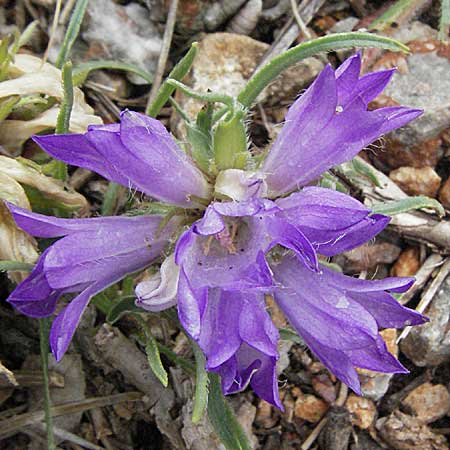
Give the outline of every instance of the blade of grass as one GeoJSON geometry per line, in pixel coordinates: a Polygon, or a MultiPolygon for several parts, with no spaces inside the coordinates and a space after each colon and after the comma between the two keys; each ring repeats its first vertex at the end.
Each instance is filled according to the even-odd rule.
{"type": "MultiPolygon", "coordinates": [[[[183,79],[189,71],[193,63],[198,50],[198,44],[194,42],[189,50],[186,54],[176,65],[169,74],[168,79],[171,79],[179,81],[183,79]]],[[[152,117],[156,117],[176,88],[164,81],[155,98],[151,104],[147,105],[146,114],[152,117]]]]}
{"type": "Polygon", "coordinates": [[[73,45],[79,33],[80,28],[88,5],[88,0],[78,0],[72,13],[70,21],[65,34],[63,42],[61,47],[56,61],[56,66],[61,69],[69,56],[73,45]]]}
{"type": "Polygon", "coordinates": [[[48,450],[52,450],[56,449],[53,432],[53,420],[51,410],[51,401],[49,384],[48,363],[48,334],[50,323],[50,318],[43,318],[39,320],[40,351],[43,378],[44,396],[44,402],[45,418],[47,438],[47,444],[48,450]]]}

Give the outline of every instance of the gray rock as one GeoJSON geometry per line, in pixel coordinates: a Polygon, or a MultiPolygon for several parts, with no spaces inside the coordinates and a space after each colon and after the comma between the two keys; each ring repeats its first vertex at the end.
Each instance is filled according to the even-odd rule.
{"type": "Polygon", "coordinates": [[[389,135],[406,146],[416,145],[421,142],[435,138],[446,128],[450,126],[450,76],[450,61],[434,52],[411,54],[407,59],[407,73],[397,72],[388,86],[384,93],[400,105],[406,105],[412,108],[423,109],[424,113],[421,117],[389,135]]]}
{"type": "MultiPolygon", "coordinates": [[[[115,60],[134,64],[151,73],[155,70],[162,43],[160,32],[151,18],[147,9],[135,3],[131,3],[125,6],[119,5],[110,0],[93,0],[89,2],[88,9],[89,20],[86,28],[81,35],[89,44],[92,52],[98,58],[115,60]]],[[[131,79],[134,83],[143,84],[142,78],[133,76],[131,79]]]]}
{"type": "Polygon", "coordinates": [[[450,276],[448,276],[429,307],[425,314],[431,321],[423,325],[412,328],[410,333],[401,343],[401,350],[406,356],[418,366],[436,366],[450,359],[450,330],[448,325],[450,314],[450,276]]]}

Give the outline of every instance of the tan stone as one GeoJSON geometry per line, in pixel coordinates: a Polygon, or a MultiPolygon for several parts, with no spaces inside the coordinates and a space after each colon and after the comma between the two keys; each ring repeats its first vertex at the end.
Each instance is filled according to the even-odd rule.
{"type": "Polygon", "coordinates": [[[391,271],[391,275],[397,277],[406,277],[415,275],[420,267],[419,250],[417,247],[407,247],[400,255],[393,267],[391,271]]]}
{"type": "Polygon", "coordinates": [[[324,415],[328,409],[328,404],[324,401],[314,396],[314,395],[307,394],[299,396],[296,400],[294,410],[295,417],[305,420],[311,423],[315,423],[319,421],[324,415]]]}
{"type": "Polygon", "coordinates": [[[427,382],[421,385],[409,393],[407,397],[403,400],[402,404],[407,408],[421,421],[425,423],[431,423],[445,416],[450,411],[450,396],[446,387],[440,384],[436,385],[427,382]]]}
{"type": "Polygon", "coordinates": [[[434,169],[430,167],[415,168],[405,166],[390,172],[389,177],[398,184],[400,188],[410,195],[425,195],[431,197],[435,197],[440,187],[441,179],[434,169]]]}
{"type": "Polygon", "coordinates": [[[446,208],[450,208],[450,178],[448,178],[443,184],[440,190],[439,195],[439,200],[443,205],[446,208]]]}
{"type": "Polygon", "coordinates": [[[351,420],[352,424],[362,429],[368,429],[374,422],[377,411],[375,404],[372,400],[364,397],[360,397],[354,394],[350,394],[346,402],[346,406],[348,410],[351,414],[351,420]]]}

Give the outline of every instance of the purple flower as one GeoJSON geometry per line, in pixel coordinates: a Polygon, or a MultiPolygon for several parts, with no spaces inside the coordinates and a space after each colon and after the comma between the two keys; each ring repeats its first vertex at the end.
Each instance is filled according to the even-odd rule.
{"type": "Polygon", "coordinates": [[[185,330],[200,346],[206,355],[207,369],[221,374],[223,393],[239,392],[249,384],[260,397],[280,408],[276,370],[278,332],[265,308],[265,295],[272,295],[291,323],[318,358],[341,380],[359,394],[360,387],[355,367],[394,373],[407,371],[388,351],[379,334],[379,328],[420,324],[426,320],[423,316],[400,305],[389,293],[406,291],[414,280],[407,278],[390,278],[374,281],[359,280],[331,271],[319,263],[318,254],[329,256],[352,249],[369,240],[387,226],[390,218],[375,214],[358,201],[344,194],[314,186],[304,187],[334,165],[353,158],[360,150],[384,134],[407,123],[422,112],[398,106],[368,111],[367,104],[380,93],[389,81],[393,71],[378,72],[359,77],[361,58],[357,53],[335,71],[328,65],[312,85],[289,109],[284,126],[260,168],[249,170],[227,169],[216,174],[213,187],[157,120],[125,110],[120,124],[90,127],[86,135],[52,135],[36,137],[36,141],[51,155],[68,163],[91,169],[111,180],[141,191],[158,200],[180,206],[185,211],[161,228],[163,216],[154,215],[66,220],[42,216],[9,205],[18,225],[32,235],[42,237],[63,237],[44,252],[30,277],[18,286],[8,300],[24,313],[36,317],[52,314],[60,294],[82,291],[55,319],[51,334],[51,347],[58,360],[66,350],[82,313],[92,295],[129,274],[150,265],[169,248],[177,228],[187,223],[171,254],[163,261],[160,272],[136,286],[137,304],[148,311],[158,311],[177,304],[179,318],[185,330]]]}

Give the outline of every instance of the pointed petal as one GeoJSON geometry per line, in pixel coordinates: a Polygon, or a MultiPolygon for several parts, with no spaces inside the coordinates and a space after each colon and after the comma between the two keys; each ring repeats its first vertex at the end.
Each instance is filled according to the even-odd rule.
{"type": "Polygon", "coordinates": [[[364,348],[351,350],[346,353],[354,366],[361,368],[386,373],[410,373],[388,350],[384,341],[379,335],[372,345],[364,348]]]}
{"type": "Polygon", "coordinates": [[[358,83],[361,66],[361,55],[359,52],[350,57],[337,68],[335,72],[338,95],[338,105],[344,106],[348,101],[356,87],[358,83]]]}
{"type": "Polygon", "coordinates": [[[208,199],[210,192],[210,187],[202,174],[193,164],[160,122],[147,116],[129,111],[124,111],[121,116],[120,132],[117,124],[110,126],[92,126],[85,135],[57,135],[35,136],[34,140],[50,155],[65,162],[92,170],[110,180],[130,188],[137,189],[157,199],[189,208],[198,206],[190,197],[195,196],[208,199]]]}
{"type": "MultiPolygon", "coordinates": [[[[33,136],[33,140],[45,151],[53,157],[69,164],[85,168],[94,171],[109,180],[127,187],[133,187],[130,180],[116,167],[111,164],[109,158],[106,157],[102,151],[103,147],[98,149],[88,140],[88,134],[71,134],[57,135],[53,135],[33,136]]],[[[119,147],[115,146],[107,149],[110,154],[116,152],[120,153],[124,151],[123,147],[119,143],[119,147]]]]}
{"type": "Polygon", "coordinates": [[[132,226],[145,227],[152,226],[151,223],[156,221],[160,222],[161,216],[156,215],[150,216],[139,216],[131,217],[121,216],[97,217],[82,219],[64,219],[31,212],[31,211],[16,206],[10,203],[6,203],[13,216],[18,226],[33,236],[46,238],[63,236],[78,232],[94,232],[100,228],[112,232],[118,228],[132,226]]]}
{"type": "Polygon", "coordinates": [[[18,285],[6,300],[17,309],[24,314],[31,317],[41,318],[50,316],[55,311],[56,303],[62,292],[51,288],[46,280],[43,268],[45,259],[48,252],[47,249],[40,257],[37,263],[28,277],[18,285]]]}
{"type": "Polygon", "coordinates": [[[426,317],[412,309],[403,306],[394,298],[386,292],[366,292],[362,293],[352,292],[351,297],[372,314],[380,328],[402,328],[406,326],[423,324],[429,320],[426,317]]]}
{"type": "Polygon", "coordinates": [[[193,164],[160,122],[145,115],[129,111],[124,111],[121,116],[121,128],[120,135],[123,145],[127,148],[129,153],[134,155],[146,169],[146,178],[141,181],[147,185],[146,193],[158,199],[185,207],[197,207],[196,203],[190,199],[192,195],[202,198],[208,198],[210,194],[210,187],[202,174],[193,164]]]}
{"type": "Polygon", "coordinates": [[[380,215],[370,215],[370,210],[361,203],[348,195],[328,189],[317,187],[308,187],[299,192],[296,192],[285,198],[279,199],[276,203],[284,211],[278,215],[285,217],[293,225],[299,229],[320,254],[331,256],[354,248],[369,240],[386,227],[390,219],[386,216],[380,215]]]}
{"type": "Polygon", "coordinates": [[[364,243],[370,240],[381,232],[390,222],[390,217],[378,214],[374,214],[363,219],[359,222],[345,229],[339,230],[324,230],[305,227],[300,227],[305,235],[316,248],[317,252],[325,256],[333,256],[343,252],[351,250],[358,247],[364,243]]]}
{"type": "Polygon", "coordinates": [[[320,343],[311,335],[303,331],[300,334],[310,349],[323,364],[341,381],[348,386],[358,395],[362,395],[362,393],[358,375],[349,357],[343,351],[337,351],[333,348],[320,343]]]}
{"type": "Polygon", "coordinates": [[[301,186],[303,179],[302,172],[312,164],[316,167],[320,162],[321,154],[312,156],[311,152],[314,148],[310,141],[318,142],[317,136],[322,130],[327,128],[335,113],[337,102],[337,92],[335,76],[332,68],[328,65],[303,95],[291,106],[286,117],[286,121],[280,133],[271,148],[262,168],[263,172],[267,174],[266,181],[273,195],[280,194],[301,186]]]}
{"type": "Polygon", "coordinates": [[[264,224],[271,239],[269,249],[274,247],[276,245],[280,245],[288,249],[293,250],[300,260],[313,271],[318,271],[319,269],[317,255],[315,250],[308,238],[297,228],[282,218],[277,218],[268,217],[264,219],[264,224]]]}
{"type": "Polygon", "coordinates": [[[242,307],[242,311],[239,318],[239,332],[241,339],[251,347],[268,356],[278,358],[277,344],[279,338],[279,334],[277,329],[274,325],[266,309],[263,294],[249,294],[244,295],[240,300],[242,307]]]}
{"type": "Polygon", "coordinates": [[[275,197],[290,192],[316,179],[319,175],[335,165],[351,159],[361,150],[384,134],[404,125],[420,115],[420,111],[401,107],[385,108],[373,111],[367,111],[367,103],[385,87],[393,73],[387,71],[370,75],[357,79],[356,74],[359,64],[357,55],[344,63],[344,67],[334,72],[328,65],[303,96],[292,105],[286,117],[286,122],[265,161],[263,167],[270,195],[275,197]],[[350,87],[353,81],[355,88],[350,87]]]}
{"type": "Polygon", "coordinates": [[[244,345],[238,353],[237,357],[239,365],[244,367],[248,365],[253,369],[254,369],[250,379],[250,384],[252,388],[259,397],[283,411],[284,409],[279,396],[278,381],[276,371],[276,361],[278,358],[267,356],[266,354],[259,352],[252,348],[244,345]],[[256,366],[255,362],[259,362],[258,366],[256,366]]]}
{"type": "Polygon", "coordinates": [[[83,313],[92,297],[112,283],[109,279],[108,282],[97,283],[87,288],[71,301],[58,315],[53,321],[50,333],[50,346],[53,354],[57,362],[61,360],[68,348],[78,325],[81,319],[83,313]]]}
{"type": "Polygon", "coordinates": [[[392,78],[396,70],[397,69],[387,69],[389,70],[380,71],[367,74],[360,78],[356,87],[356,92],[363,100],[366,105],[367,105],[374,99],[380,95],[392,78]]]}
{"type": "Polygon", "coordinates": [[[301,334],[305,332],[312,336],[323,345],[339,350],[345,351],[349,349],[365,347],[371,345],[378,332],[377,324],[372,316],[362,307],[358,303],[351,300],[345,291],[334,288],[327,283],[327,273],[318,274],[309,270],[291,256],[286,256],[280,263],[271,265],[277,284],[277,288],[274,292],[275,300],[296,330],[301,334]]]}

